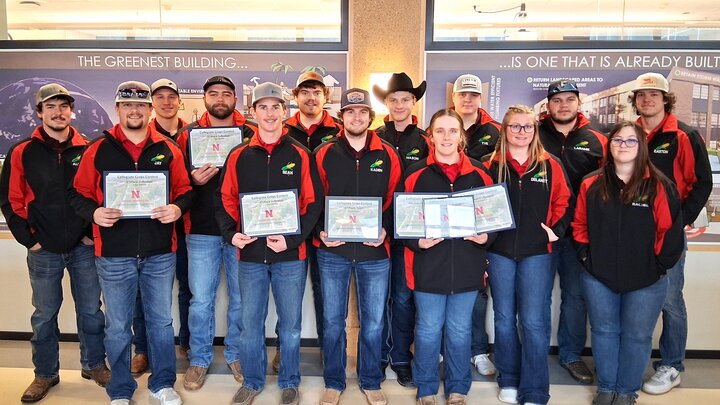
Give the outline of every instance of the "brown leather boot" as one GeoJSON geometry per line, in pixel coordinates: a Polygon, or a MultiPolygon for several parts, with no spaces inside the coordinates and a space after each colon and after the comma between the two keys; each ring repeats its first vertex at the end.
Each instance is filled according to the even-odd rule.
{"type": "Polygon", "coordinates": [[[36,402],[44,398],[47,394],[50,389],[51,388],[59,383],[59,377],[57,377],[50,379],[35,377],[32,382],[24,392],[21,398],[21,402],[28,403],[36,402]]]}
{"type": "Polygon", "coordinates": [[[89,379],[94,381],[98,386],[103,387],[109,382],[111,377],[111,372],[104,363],[102,365],[93,369],[89,370],[81,370],[81,377],[85,379],[89,379]]]}
{"type": "Polygon", "coordinates": [[[137,378],[148,370],[148,359],[147,354],[135,354],[131,361],[131,374],[137,378]]]}

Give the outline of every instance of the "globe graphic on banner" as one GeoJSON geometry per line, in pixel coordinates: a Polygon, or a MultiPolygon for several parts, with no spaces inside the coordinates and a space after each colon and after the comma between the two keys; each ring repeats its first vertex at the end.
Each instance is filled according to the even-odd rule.
{"type": "Polygon", "coordinates": [[[25,79],[9,84],[0,90],[0,109],[3,113],[0,117],[0,157],[4,158],[11,146],[19,140],[29,136],[36,127],[42,123],[37,115],[35,105],[35,95],[40,87],[49,83],[58,83],[65,87],[75,100],[74,105],[73,117],[71,124],[80,132],[89,138],[93,139],[101,135],[103,131],[113,126],[108,114],[93,97],[73,83],[64,80],[51,78],[36,78],[25,79]]]}

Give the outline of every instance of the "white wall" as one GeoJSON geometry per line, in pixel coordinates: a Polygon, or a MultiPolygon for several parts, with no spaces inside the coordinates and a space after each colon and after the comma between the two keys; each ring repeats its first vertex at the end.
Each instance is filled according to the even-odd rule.
{"type": "MultiPolygon", "coordinates": [[[[720,317],[716,315],[720,304],[720,270],[713,263],[720,261],[720,252],[702,252],[692,251],[688,253],[685,271],[685,294],[689,317],[688,350],[720,350],[720,317]]],[[[25,248],[11,239],[0,239],[0,309],[0,331],[30,332],[30,317],[32,313],[31,295],[25,260],[25,248]]],[[[59,321],[60,330],[64,333],[76,333],[76,327],[68,278],[64,277],[65,302],[60,312],[59,321]]],[[[302,338],[312,338],[316,336],[314,312],[311,287],[308,279],[305,291],[302,338]]],[[[227,306],[227,297],[224,279],[220,286],[216,311],[216,336],[224,336],[227,324],[225,314],[227,306]]],[[[266,336],[273,337],[276,317],[271,299],[266,326],[266,336]]],[[[553,296],[553,331],[557,331],[557,321],[559,301],[559,291],[556,286],[553,296]]],[[[487,320],[488,331],[492,334],[492,316],[490,313],[487,320]]],[[[656,349],[660,326],[659,322],[655,335],[654,346],[656,349]]],[[[554,333],[551,343],[557,345],[554,333]]],[[[173,308],[177,316],[177,303],[173,308]]]]}

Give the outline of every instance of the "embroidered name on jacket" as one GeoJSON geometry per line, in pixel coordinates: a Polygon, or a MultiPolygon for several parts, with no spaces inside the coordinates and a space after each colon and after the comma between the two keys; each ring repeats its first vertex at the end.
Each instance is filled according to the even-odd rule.
{"type": "Polygon", "coordinates": [[[382,173],[384,171],[382,167],[383,163],[383,160],[379,159],[378,158],[375,162],[370,165],[370,171],[382,173]]]}
{"type": "Polygon", "coordinates": [[[653,151],[653,153],[658,154],[667,154],[669,153],[668,148],[670,145],[670,143],[665,143],[661,145],[656,147],[653,151]]]}
{"type": "Polygon", "coordinates": [[[161,154],[157,154],[157,155],[152,158],[151,157],[151,162],[152,162],[156,165],[162,165],[162,161],[165,157],[165,155],[161,154]]]}
{"type": "Polygon", "coordinates": [[[541,171],[533,175],[530,179],[530,181],[535,182],[543,183],[547,183],[548,179],[545,171],[541,171]]]}
{"type": "Polygon", "coordinates": [[[414,148],[414,149],[407,153],[405,157],[409,160],[419,160],[419,155],[420,151],[418,148],[414,148]]]}
{"type": "Polygon", "coordinates": [[[296,165],[296,164],[292,162],[288,162],[286,165],[281,168],[282,174],[287,175],[292,175],[294,174],[294,170],[293,170],[296,165]]]}
{"type": "Polygon", "coordinates": [[[640,195],[636,200],[632,202],[632,206],[639,207],[649,208],[648,197],[649,199],[648,195],[640,195]]]}
{"type": "Polygon", "coordinates": [[[588,148],[589,142],[587,141],[583,141],[581,142],[580,142],[573,147],[574,150],[579,150],[589,152],[590,150],[589,146],[588,148]]]}

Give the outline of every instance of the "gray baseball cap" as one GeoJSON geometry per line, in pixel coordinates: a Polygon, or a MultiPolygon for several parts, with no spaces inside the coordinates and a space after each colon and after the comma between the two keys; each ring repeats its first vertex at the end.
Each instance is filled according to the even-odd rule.
{"type": "Polygon", "coordinates": [[[71,102],[74,102],[75,100],[70,94],[68,90],[64,87],[59,84],[55,83],[50,83],[41,87],[35,95],[36,105],[46,101],[52,98],[57,97],[65,98],[71,102]]]}
{"type": "Polygon", "coordinates": [[[252,105],[254,106],[256,102],[264,98],[269,98],[267,97],[278,99],[280,102],[285,103],[282,92],[281,86],[271,82],[264,82],[254,87],[252,93],[252,105]]]}
{"type": "Polygon", "coordinates": [[[482,85],[481,81],[478,76],[470,74],[465,74],[458,77],[454,83],[453,89],[453,93],[464,92],[468,92],[482,94],[482,85]]]}

